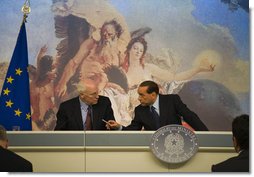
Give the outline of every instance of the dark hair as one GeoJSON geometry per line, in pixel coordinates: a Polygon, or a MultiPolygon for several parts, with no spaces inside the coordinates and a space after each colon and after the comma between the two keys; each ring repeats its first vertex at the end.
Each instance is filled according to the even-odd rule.
{"type": "MultiPolygon", "coordinates": [[[[113,25],[114,27],[116,32],[116,36],[119,38],[123,32],[123,30],[121,26],[117,21],[113,19],[113,20],[106,22],[105,22],[101,28],[102,29],[106,26],[109,25],[113,25]]],[[[102,30],[101,31],[101,37],[102,35],[102,30]]]]}
{"type": "Polygon", "coordinates": [[[128,51],[130,51],[134,43],[139,42],[142,44],[143,44],[144,48],[143,54],[145,54],[147,49],[147,44],[146,40],[142,37],[137,37],[139,38],[135,38],[131,39],[132,40],[128,43],[127,50],[128,51]]]}
{"type": "Polygon", "coordinates": [[[147,89],[147,93],[150,94],[154,92],[157,94],[159,94],[159,89],[158,84],[154,83],[156,82],[150,81],[146,81],[142,82],[139,86],[140,87],[147,87],[145,86],[149,87],[147,89]]]}
{"type": "Polygon", "coordinates": [[[53,58],[52,56],[46,55],[42,57],[39,62],[38,78],[37,82],[39,82],[44,81],[47,77],[47,73],[51,71],[52,70],[53,58]]]}
{"type": "Polygon", "coordinates": [[[143,45],[144,49],[143,53],[140,59],[140,63],[143,68],[144,68],[144,57],[146,53],[148,47],[147,44],[146,40],[142,37],[139,37],[135,38],[131,39],[131,40],[128,44],[126,52],[126,56],[122,65],[122,68],[126,71],[124,72],[128,72],[129,65],[130,61],[129,62],[130,58],[129,58],[130,56],[130,51],[132,47],[136,42],[140,42],[143,45]]]}
{"type": "Polygon", "coordinates": [[[240,147],[240,149],[243,149],[248,150],[249,148],[249,115],[244,114],[239,116],[238,116],[233,120],[232,125],[232,131],[233,135],[236,139],[238,144],[240,147]]]}

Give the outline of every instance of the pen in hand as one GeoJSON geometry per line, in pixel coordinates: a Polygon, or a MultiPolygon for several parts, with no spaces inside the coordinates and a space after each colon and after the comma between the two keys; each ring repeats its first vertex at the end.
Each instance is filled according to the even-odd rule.
{"type": "Polygon", "coordinates": [[[112,120],[107,121],[103,119],[101,120],[106,123],[107,130],[108,129],[114,129],[115,130],[120,128],[120,125],[116,122],[112,120]]]}
{"type": "Polygon", "coordinates": [[[103,119],[101,120],[107,124],[111,124],[110,123],[103,119]]]}
{"type": "Polygon", "coordinates": [[[106,127],[109,131],[111,128],[110,127],[110,123],[103,119],[101,120],[106,123],[106,127]]]}

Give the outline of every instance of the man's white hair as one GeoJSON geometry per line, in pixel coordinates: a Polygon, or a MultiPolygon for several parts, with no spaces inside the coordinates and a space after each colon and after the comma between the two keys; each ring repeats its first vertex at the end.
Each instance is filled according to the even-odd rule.
{"type": "Polygon", "coordinates": [[[84,93],[86,90],[86,86],[83,84],[79,83],[75,86],[77,87],[78,93],[84,93]]]}

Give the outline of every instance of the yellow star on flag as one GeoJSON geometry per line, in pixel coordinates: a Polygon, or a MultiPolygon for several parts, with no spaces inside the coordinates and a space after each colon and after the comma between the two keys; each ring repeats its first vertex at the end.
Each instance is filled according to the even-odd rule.
{"type": "Polygon", "coordinates": [[[4,90],[2,91],[4,91],[4,95],[8,95],[11,91],[7,88],[4,90]]]}
{"type": "Polygon", "coordinates": [[[14,70],[16,71],[16,75],[19,75],[20,76],[23,71],[19,68],[14,70]]]}
{"type": "Polygon", "coordinates": [[[13,80],[14,80],[11,76],[7,78],[7,83],[11,83],[11,85],[13,80]]]}
{"type": "Polygon", "coordinates": [[[8,101],[6,101],[6,107],[10,107],[11,109],[12,105],[13,104],[15,104],[10,100],[8,101]]]}
{"type": "Polygon", "coordinates": [[[15,112],[15,116],[19,116],[19,118],[22,112],[18,109],[13,111],[15,112]]]}
{"type": "Polygon", "coordinates": [[[26,119],[30,120],[31,116],[29,112],[27,115],[26,113],[26,119]]]}

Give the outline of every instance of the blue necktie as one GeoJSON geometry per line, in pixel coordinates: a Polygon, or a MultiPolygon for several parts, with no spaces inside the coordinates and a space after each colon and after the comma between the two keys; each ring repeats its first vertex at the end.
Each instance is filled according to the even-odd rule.
{"type": "Polygon", "coordinates": [[[158,113],[157,112],[155,107],[153,106],[150,107],[151,114],[153,118],[155,121],[155,123],[156,129],[160,128],[160,118],[158,113]]]}

